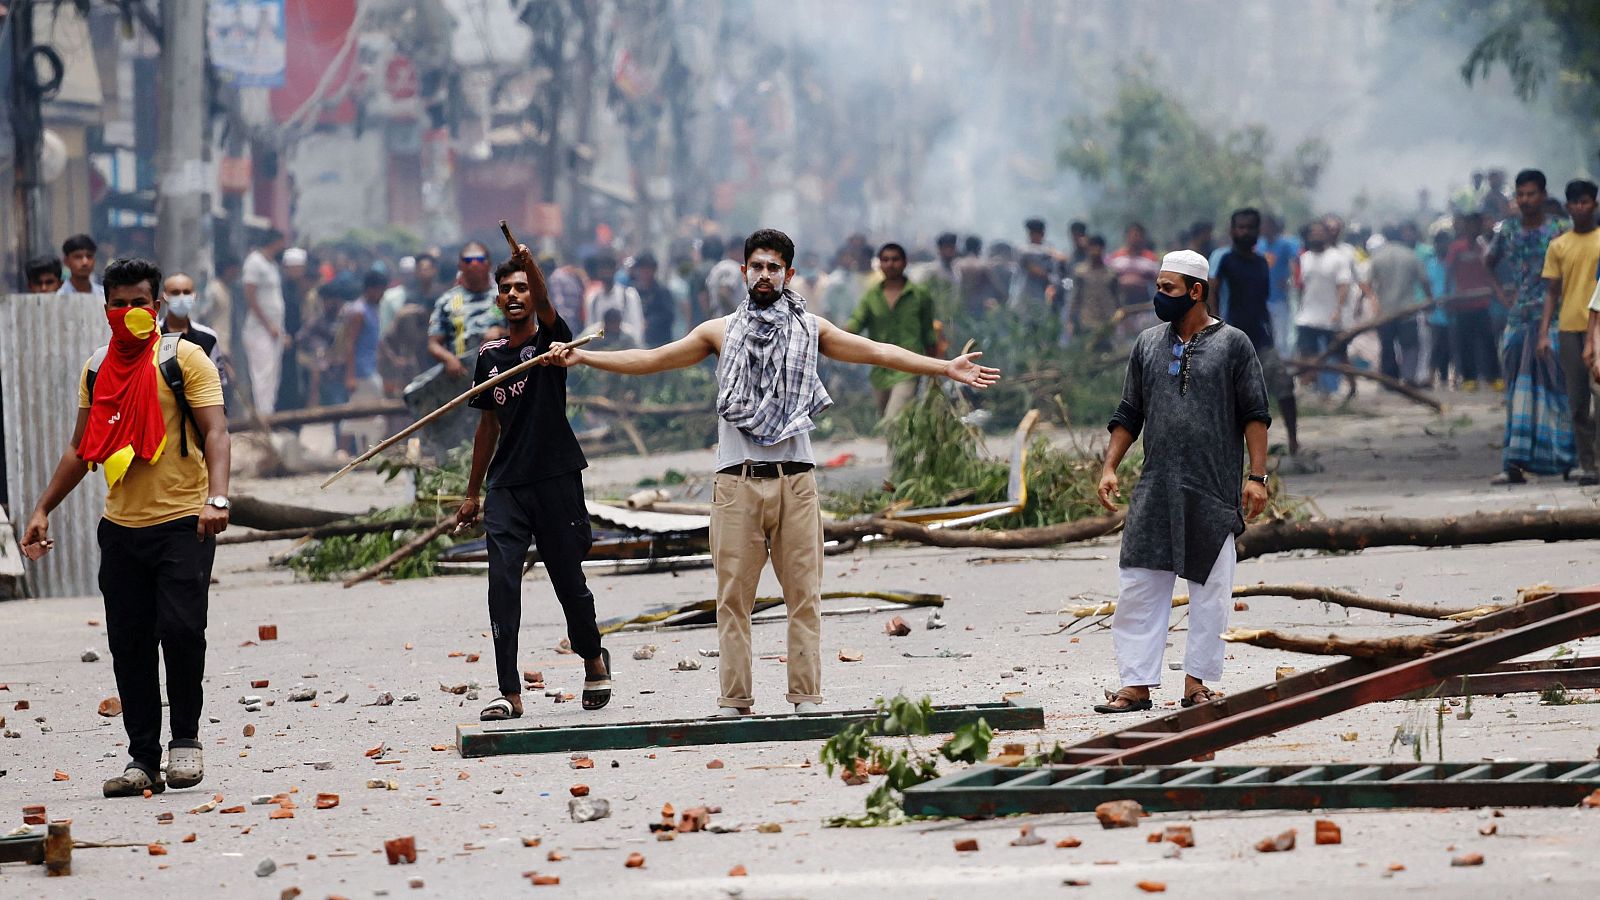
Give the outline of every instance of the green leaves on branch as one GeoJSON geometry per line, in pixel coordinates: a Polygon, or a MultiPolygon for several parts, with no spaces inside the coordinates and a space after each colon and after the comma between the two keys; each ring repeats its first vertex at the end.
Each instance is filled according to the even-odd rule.
{"type": "MultiPolygon", "coordinates": [[[[829,827],[869,827],[907,822],[901,801],[904,789],[938,778],[937,758],[919,751],[910,738],[929,735],[929,720],[933,713],[931,699],[925,696],[918,702],[899,695],[889,700],[880,698],[874,702],[880,715],[868,723],[854,723],[825,742],[819,757],[830,777],[836,772],[881,773],[883,778],[868,795],[863,816],[837,816],[828,820],[829,827]],[[904,747],[890,746],[875,739],[887,736],[904,736],[904,747]]],[[[959,728],[938,750],[939,756],[952,762],[975,763],[986,759],[993,734],[986,722],[982,719],[959,728]]]]}

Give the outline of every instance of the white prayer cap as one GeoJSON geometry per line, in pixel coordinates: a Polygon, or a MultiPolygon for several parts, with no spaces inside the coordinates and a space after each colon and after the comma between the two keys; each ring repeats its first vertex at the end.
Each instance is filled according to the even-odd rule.
{"type": "Polygon", "coordinates": [[[283,251],[282,262],[283,266],[302,266],[307,264],[308,258],[307,251],[301,248],[296,247],[292,247],[283,251]]]}
{"type": "Polygon", "coordinates": [[[1208,280],[1210,275],[1209,264],[1205,257],[1197,252],[1190,250],[1178,250],[1166,254],[1161,263],[1160,270],[1186,275],[1202,280],[1208,280]]]}
{"type": "Polygon", "coordinates": [[[407,255],[401,258],[398,262],[398,268],[401,273],[407,275],[414,274],[416,267],[416,257],[407,255]]]}

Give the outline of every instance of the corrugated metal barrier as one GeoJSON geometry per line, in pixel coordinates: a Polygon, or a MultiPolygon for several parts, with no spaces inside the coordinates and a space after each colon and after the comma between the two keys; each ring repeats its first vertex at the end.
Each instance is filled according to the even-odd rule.
{"type": "MultiPolygon", "coordinates": [[[[5,450],[10,506],[19,540],[27,519],[71,439],[77,411],[77,387],[82,367],[94,349],[110,337],[103,306],[91,296],[9,295],[0,298],[0,389],[3,393],[5,450]]],[[[95,530],[103,512],[106,493],[104,479],[92,473],[50,517],[50,533],[56,547],[40,561],[26,563],[28,594],[34,598],[97,595],[98,548],[95,530]]]]}

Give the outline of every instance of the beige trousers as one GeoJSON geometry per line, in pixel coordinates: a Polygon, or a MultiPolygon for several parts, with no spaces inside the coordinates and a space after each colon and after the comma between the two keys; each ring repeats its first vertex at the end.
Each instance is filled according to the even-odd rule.
{"type": "Polygon", "coordinates": [[[717,577],[717,622],[719,646],[719,706],[743,708],[753,706],[751,619],[759,577],[770,556],[787,608],[788,703],[821,702],[820,601],[823,544],[820,505],[813,472],[773,478],[751,478],[736,474],[717,474],[714,479],[714,497],[710,529],[710,546],[717,577]]]}
{"type": "Polygon", "coordinates": [[[922,378],[915,377],[899,382],[887,389],[874,388],[874,393],[880,413],[880,420],[886,422],[897,416],[908,406],[917,399],[922,378]]]}

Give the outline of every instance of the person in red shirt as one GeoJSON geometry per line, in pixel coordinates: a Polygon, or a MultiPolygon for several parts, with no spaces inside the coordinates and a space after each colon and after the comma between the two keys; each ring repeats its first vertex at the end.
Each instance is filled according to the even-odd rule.
{"type": "Polygon", "coordinates": [[[1487,246],[1482,238],[1483,218],[1478,212],[1457,216],[1455,223],[1456,240],[1450,245],[1445,264],[1456,295],[1481,292],[1481,296],[1455,302],[1452,307],[1456,314],[1456,355],[1464,391],[1477,391],[1480,379],[1492,381],[1496,391],[1504,390],[1490,315],[1490,305],[1499,292],[1485,259],[1487,246]]]}

